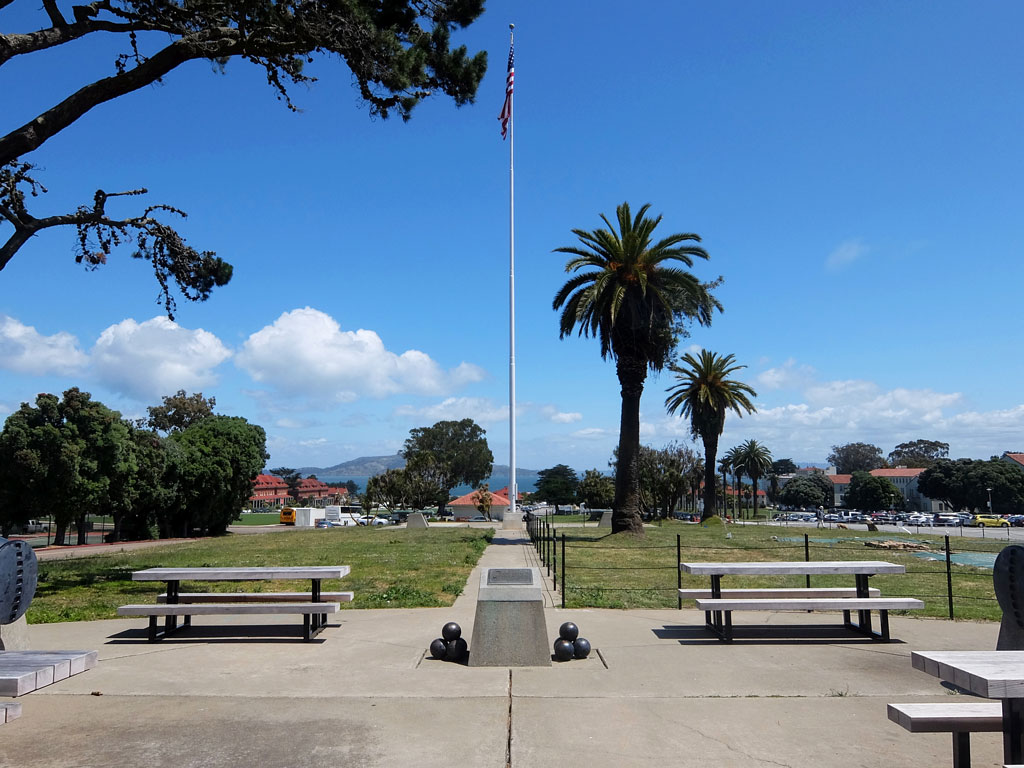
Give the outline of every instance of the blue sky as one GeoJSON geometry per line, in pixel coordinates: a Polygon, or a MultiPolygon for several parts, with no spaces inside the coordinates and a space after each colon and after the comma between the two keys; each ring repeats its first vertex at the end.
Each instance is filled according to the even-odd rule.
{"type": "MultiPolygon", "coordinates": [[[[321,59],[310,69],[320,82],[291,92],[302,113],[288,112],[254,66],[232,60],[223,76],[201,62],[181,67],[157,85],[100,107],[29,157],[50,191],[36,202],[41,212],[62,212],[90,200],[94,189],[149,188],[145,201],[169,203],[190,213],[181,230],[195,248],[214,250],[236,266],[234,279],[202,305],[180,301],[175,324],[163,318],[152,274],[124,248],[103,268],[89,274],[73,263],[71,232],[49,231],[26,246],[0,274],[0,418],[41,393],[77,386],[131,418],[180,388],[216,397],[218,412],[244,417],[266,428],[272,465],[317,466],[398,451],[411,428],[468,416],[484,426],[497,462],[508,462],[508,151],[496,120],[503,98],[509,22],[516,23],[516,261],[519,466],[605,467],[618,437],[619,396],[613,363],[601,360],[595,340],[559,337],[551,300],[566,277],[558,246],[574,244],[570,228],[595,229],[623,200],[665,215],[659,232],[697,232],[712,258],[693,269],[700,278],[725,277],[718,295],[726,310],[682,345],[735,354],[757,395],[758,414],[727,420],[722,449],[752,437],[764,441],[776,457],[823,463],[831,445],[865,440],[888,452],[899,442],[925,437],[950,443],[952,456],[986,457],[1024,447],[1024,403],[1019,322],[1024,234],[1021,72],[1024,7],[1016,3],[892,2],[649,2],[626,10],[621,2],[514,3],[491,0],[483,17],[457,39],[491,58],[475,104],[459,110],[443,97],[424,102],[408,122],[371,120],[341,62],[321,59]]],[[[112,73],[118,40],[70,45],[0,68],[6,133],[90,80],[112,73]]],[[[642,405],[642,440],[657,447],[689,437],[686,424],[663,411],[670,374],[649,377],[642,405]]],[[[25,31],[45,23],[37,2],[18,0],[0,13],[2,32],[25,31]]],[[[117,205],[126,216],[141,204],[133,199],[117,205]]]]}

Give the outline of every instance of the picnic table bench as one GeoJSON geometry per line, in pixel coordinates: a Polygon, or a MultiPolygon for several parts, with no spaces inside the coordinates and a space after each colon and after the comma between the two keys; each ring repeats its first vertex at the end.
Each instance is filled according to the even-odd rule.
{"type": "Polygon", "coordinates": [[[886,705],[889,719],[909,731],[916,733],[952,732],[953,768],[970,768],[970,732],[1001,732],[1003,727],[1001,702],[943,702],[939,703],[903,703],[886,705]]]}
{"type": "Polygon", "coordinates": [[[118,608],[118,616],[149,616],[148,637],[151,642],[159,641],[181,628],[190,626],[192,615],[296,614],[303,615],[303,638],[308,641],[320,633],[326,625],[327,614],[338,612],[341,601],[350,601],[353,593],[322,593],[321,580],[345,578],[350,571],[349,566],[290,566],[286,567],[241,567],[153,568],[132,573],[133,581],[162,581],[167,583],[166,591],[159,596],[157,604],[127,605],[118,608]],[[311,580],[310,592],[276,593],[241,592],[223,593],[181,592],[181,581],[205,581],[306,580],[311,580]],[[158,620],[164,617],[164,625],[161,631],[158,620]],[[338,601],[331,602],[328,598],[338,596],[338,601]],[[178,616],[184,619],[178,626],[178,616]]]}
{"type": "Polygon", "coordinates": [[[881,573],[905,573],[905,566],[879,561],[777,561],[773,562],[727,562],[679,563],[680,570],[690,574],[710,576],[711,590],[680,590],[680,597],[694,596],[698,609],[705,611],[705,625],[724,642],[732,642],[732,611],[804,611],[825,610],[842,611],[846,628],[879,640],[890,641],[888,610],[912,610],[924,608],[923,602],[914,598],[885,598],[876,590],[869,587],[869,576],[881,573]],[[855,588],[807,588],[755,590],[723,590],[721,584],[722,576],[824,575],[849,574],[855,577],[855,588]],[[878,611],[881,631],[873,632],[871,611],[878,611]],[[859,614],[855,624],[851,618],[853,610],[859,614]]]}

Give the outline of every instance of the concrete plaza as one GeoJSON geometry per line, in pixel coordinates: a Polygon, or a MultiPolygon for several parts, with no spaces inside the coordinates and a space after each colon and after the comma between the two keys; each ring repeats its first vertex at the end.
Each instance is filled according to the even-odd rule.
{"type": "MultiPolygon", "coordinates": [[[[33,649],[99,649],[97,667],[21,698],[23,716],[0,728],[0,766],[167,766],[258,766],[517,768],[656,766],[883,766],[895,768],[952,764],[949,734],[910,734],[886,719],[887,702],[946,701],[957,693],[910,666],[911,650],[995,649],[998,625],[892,617],[893,644],[880,644],[843,631],[835,614],[746,614],[737,616],[737,642],[726,645],[704,632],[703,614],[693,610],[560,610],[552,593],[545,595],[548,632],[553,640],[562,621],[575,621],[596,650],[588,659],[532,668],[477,668],[433,660],[426,649],[447,620],[459,621],[468,640],[471,634],[479,572],[473,571],[463,594],[450,609],[343,610],[314,642],[302,643],[297,619],[199,617],[192,628],[154,645],[145,641],[145,620],[115,620],[30,626],[33,649]]],[[[522,530],[500,530],[477,568],[539,566],[522,530]]],[[[992,733],[973,736],[974,766],[1001,766],[1001,736],[992,733]]]]}

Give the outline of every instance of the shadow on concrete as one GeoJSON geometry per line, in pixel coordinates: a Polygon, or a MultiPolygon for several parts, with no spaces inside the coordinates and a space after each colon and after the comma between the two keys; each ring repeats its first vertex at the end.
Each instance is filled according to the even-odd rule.
{"type": "MultiPolygon", "coordinates": [[[[888,644],[848,630],[840,626],[822,626],[812,625],[790,626],[732,626],[733,638],[732,643],[772,645],[820,645],[825,644],[848,645],[854,644],[875,645],[900,645],[904,642],[894,637],[888,644]]],[[[723,643],[717,636],[703,626],[680,626],[666,625],[651,631],[660,639],[673,640],[686,645],[706,645],[723,643]]]]}
{"type": "MultiPolygon", "coordinates": [[[[154,647],[195,643],[235,643],[239,644],[256,643],[296,643],[307,644],[303,638],[301,626],[292,627],[285,625],[245,625],[233,624],[220,626],[214,625],[193,625],[187,628],[179,629],[172,635],[154,643],[148,642],[148,630],[144,627],[126,630],[108,636],[107,645],[145,644],[154,647]]],[[[323,644],[328,638],[320,635],[311,639],[308,644],[323,644]]],[[[340,627],[340,624],[328,624],[325,628],[340,627]]]]}

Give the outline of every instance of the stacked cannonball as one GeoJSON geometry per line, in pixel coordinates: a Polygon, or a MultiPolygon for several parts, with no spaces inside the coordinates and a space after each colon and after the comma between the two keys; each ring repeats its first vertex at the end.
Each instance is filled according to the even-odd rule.
{"type": "Polygon", "coordinates": [[[559,638],[555,640],[553,648],[556,661],[566,661],[574,659],[585,659],[591,651],[591,645],[588,640],[579,636],[579,628],[574,622],[564,622],[559,629],[559,638]]]}
{"type": "Polygon", "coordinates": [[[440,660],[455,661],[461,661],[466,655],[468,651],[467,641],[461,635],[462,631],[460,625],[454,622],[448,622],[442,628],[442,637],[432,641],[430,645],[430,652],[433,658],[440,660]]]}

